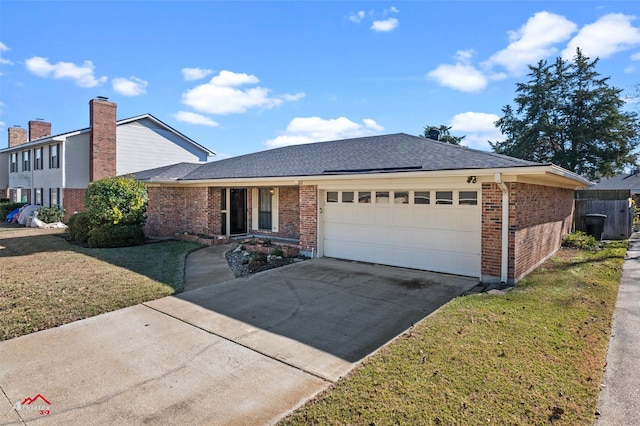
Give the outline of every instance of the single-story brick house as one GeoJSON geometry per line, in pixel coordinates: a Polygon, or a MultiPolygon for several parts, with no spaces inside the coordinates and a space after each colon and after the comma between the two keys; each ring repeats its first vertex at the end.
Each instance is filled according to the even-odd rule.
{"type": "Polygon", "coordinates": [[[590,181],[552,164],[540,164],[400,133],[291,146],[254,153],[202,165],[185,163],[135,173],[136,178],[146,183],[150,192],[146,231],[149,236],[171,237],[178,233],[221,235],[255,235],[292,241],[306,254],[319,257],[326,256],[477,277],[484,282],[516,282],[560,248],[562,236],[572,230],[575,189],[590,186],[590,181]]]}

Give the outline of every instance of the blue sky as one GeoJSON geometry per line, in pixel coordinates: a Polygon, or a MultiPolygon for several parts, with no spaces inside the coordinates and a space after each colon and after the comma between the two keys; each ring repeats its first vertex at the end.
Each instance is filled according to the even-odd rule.
{"type": "Polygon", "coordinates": [[[493,125],[503,106],[514,101],[516,83],[526,81],[527,64],[560,56],[571,58],[577,45],[591,58],[600,58],[597,70],[630,97],[640,80],[640,12],[637,1],[569,1],[412,1],[408,2],[294,1],[225,2],[213,1],[106,1],[36,2],[3,0],[0,4],[0,129],[6,147],[6,128],[40,118],[51,122],[54,135],[88,126],[88,100],[103,95],[118,104],[118,119],[150,113],[224,158],[290,144],[399,132],[419,135],[425,125],[450,125],[454,135],[466,135],[466,146],[489,150],[488,141],[502,138],[493,125]]]}

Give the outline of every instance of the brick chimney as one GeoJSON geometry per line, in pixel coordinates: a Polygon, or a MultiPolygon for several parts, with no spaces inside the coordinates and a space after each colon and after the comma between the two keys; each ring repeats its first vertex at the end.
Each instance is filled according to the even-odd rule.
{"type": "Polygon", "coordinates": [[[8,147],[10,148],[27,142],[27,130],[20,127],[9,127],[8,130],[8,147]]]}
{"type": "Polygon", "coordinates": [[[90,181],[92,182],[105,177],[112,177],[116,175],[116,104],[108,101],[108,98],[103,97],[99,97],[90,101],[90,124],[91,128],[90,141],[90,181]]]}
{"type": "Polygon", "coordinates": [[[32,120],[28,122],[29,132],[29,139],[30,141],[52,135],[51,134],[51,123],[43,121],[39,119],[35,119],[37,120],[32,120]]]}

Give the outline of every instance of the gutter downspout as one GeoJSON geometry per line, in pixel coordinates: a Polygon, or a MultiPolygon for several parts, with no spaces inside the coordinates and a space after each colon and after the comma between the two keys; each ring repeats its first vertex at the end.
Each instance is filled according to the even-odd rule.
{"type": "Polygon", "coordinates": [[[495,175],[495,183],[499,186],[502,191],[502,217],[501,262],[501,283],[507,283],[508,279],[508,249],[509,227],[509,194],[507,186],[503,183],[501,173],[497,172],[495,175]]]}

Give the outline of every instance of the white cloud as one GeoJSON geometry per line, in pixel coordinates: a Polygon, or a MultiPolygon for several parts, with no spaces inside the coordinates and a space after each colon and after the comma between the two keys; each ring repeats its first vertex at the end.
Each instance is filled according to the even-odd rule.
{"type": "Polygon", "coordinates": [[[148,85],[147,81],[141,79],[133,76],[129,78],[114,78],[112,81],[112,86],[114,91],[122,95],[131,97],[140,95],[146,93],[146,88],[148,85]]]}
{"type": "Polygon", "coordinates": [[[389,18],[385,20],[377,20],[372,22],[371,28],[373,31],[380,32],[389,32],[393,30],[398,27],[399,23],[398,19],[394,18],[389,18]]]}
{"type": "Polygon", "coordinates": [[[210,127],[216,127],[220,125],[213,120],[203,115],[191,112],[184,111],[180,111],[173,115],[176,120],[192,124],[209,126],[210,127]]]}
{"type": "Polygon", "coordinates": [[[214,114],[223,114],[242,113],[251,108],[261,108],[268,109],[276,107],[283,103],[300,99],[306,95],[304,93],[292,94],[286,94],[275,96],[270,95],[271,90],[259,86],[247,88],[242,88],[241,86],[258,84],[259,80],[256,76],[223,70],[207,83],[199,85],[182,94],[182,102],[199,112],[214,114]]]}
{"type": "Polygon", "coordinates": [[[195,68],[183,68],[181,71],[183,75],[185,81],[189,81],[198,80],[203,78],[209,75],[214,73],[215,71],[211,69],[195,68]]]}
{"type": "Polygon", "coordinates": [[[496,65],[502,66],[508,70],[510,74],[520,75],[526,73],[528,65],[537,63],[538,61],[558,52],[554,45],[568,39],[577,29],[577,25],[560,15],[543,11],[535,14],[517,31],[509,31],[510,44],[506,48],[494,54],[484,65],[490,67],[496,65]]]}
{"type": "Polygon", "coordinates": [[[354,122],[345,117],[341,117],[334,119],[323,119],[319,117],[297,117],[292,119],[284,133],[284,134],[266,142],[266,145],[273,148],[284,146],[317,142],[364,136],[370,135],[385,129],[374,120],[366,118],[362,120],[362,125],[354,122]]]}
{"type": "Polygon", "coordinates": [[[592,24],[585,25],[569,43],[562,53],[563,58],[567,59],[571,59],[575,56],[576,48],[580,48],[585,56],[595,59],[597,57],[602,58],[606,58],[618,52],[630,49],[640,44],[640,28],[633,27],[631,23],[636,17],[626,15],[619,13],[613,13],[602,17],[592,24]]]}
{"type": "Polygon", "coordinates": [[[470,64],[470,60],[475,52],[472,50],[463,50],[456,53],[456,65],[444,64],[440,65],[435,69],[426,74],[427,78],[437,81],[441,85],[464,92],[476,92],[485,88],[488,83],[488,78],[479,70],[470,64]]]}
{"type": "Polygon", "coordinates": [[[640,52],[638,53],[632,54],[630,58],[633,61],[640,61],[640,52]]]}
{"type": "MultiPolygon", "coordinates": [[[[8,65],[12,65],[15,64],[11,61],[7,59],[0,57],[0,64],[8,65]]],[[[0,53],[10,50],[4,43],[0,42],[0,53]]]]}
{"type": "Polygon", "coordinates": [[[362,10],[352,14],[349,16],[349,20],[350,20],[353,22],[359,23],[365,16],[365,12],[362,10]]]}
{"type": "Polygon", "coordinates": [[[490,149],[489,141],[493,142],[502,139],[503,137],[498,128],[495,127],[493,123],[501,118],[495,114],[491,114],[478,112],[463,112],[452,117],[448,124],[451,128],[452,134],[460,135],[464,134],[466,137],[463,139],[462,144],[471,148],[486,150],[490,149]]]}
{"type": "Polygon", "coordinates": [[[394,6],[390,7],[390,8],[385,10],[384,12],[387,13],[391,12],[394,13],[399,13],[399,10],[394,6]]]}
{"type": "Polygon", "coordinates": [[[95,87],[107,81],[107,76],[96,78],[94,74],[94,66],[92,62],[87,60],[80,66],[67,62],[60,62],[53,64],[49,63],[48,58],[39,57],[35,56],[26,60],[25,65],[28,71],[35,75],[42,77],[47,77],[51,75],[54,79],[69,79],[74,80],[76,85],[80,87],[87,88],[95,87]]]}

